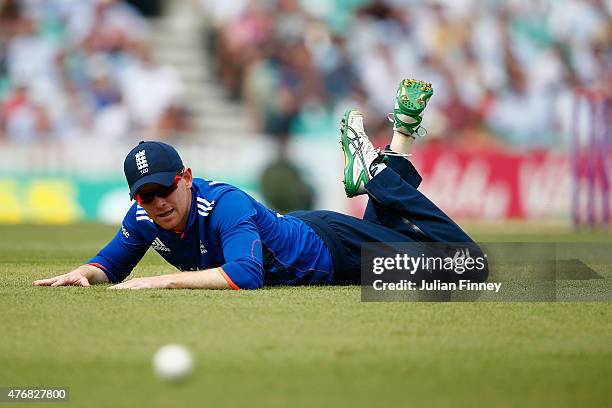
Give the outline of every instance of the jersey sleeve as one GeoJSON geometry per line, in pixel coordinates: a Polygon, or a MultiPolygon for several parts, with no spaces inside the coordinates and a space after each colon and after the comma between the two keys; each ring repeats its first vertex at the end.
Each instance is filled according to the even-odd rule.
{"type": "Polygon", "coordinates": [[[112,240],[94,257],[89,260],[87,264],[98,267],[104,271],[110,282],[115,283],[121,282],[127,277],[149,248],[150,243],[145,240],[136,225],[134,212],[136,208],[132,207],[125,217],[119,230],[112,240]]]}
{"type": "Polygon", "coordinates": [[[256,210],[248,196],[240,191],[230,191],[221,196],[211,216],[211,225],[217,233],[220,239],[225,263],[220,267],[225,278],[233,289],[255,289],[263,287],[264,273],[261,239],[255,222],[256,210]]]}

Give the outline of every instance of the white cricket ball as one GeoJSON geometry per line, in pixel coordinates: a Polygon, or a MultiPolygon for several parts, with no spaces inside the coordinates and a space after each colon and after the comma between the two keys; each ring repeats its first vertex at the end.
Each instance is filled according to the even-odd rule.
{"type": "Polygon", "coordinates": [[[155,372],[160,378],[170,380],[178,380],[187,377],[193,370],[193,360],[191,354],[187,348],[178,344],[167,344],[158,349],[153,358],[153,368],[155,372]]]}

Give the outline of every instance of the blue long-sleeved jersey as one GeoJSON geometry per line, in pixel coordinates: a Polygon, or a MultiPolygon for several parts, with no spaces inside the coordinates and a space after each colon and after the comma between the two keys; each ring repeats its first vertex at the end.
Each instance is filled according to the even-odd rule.
{"type": "Polygon", "coordinates": [[[150,219],[143,208],[134,203],[126,215],[118,232],[111,242],[87,263],[100,267],[107,275],[111,282],[119,282],[125,279],[151,246],[168,262],[184,272],[220,267],[231,288],[253,289],[268,285],[333,284],[333,269],[330,251],[320,237],[300,219],[288,215],[282,216],[270,210],[241,190],[228,184],[193,178],[192,202],[186,227],[182,234],[162,229],[150,219]]]}

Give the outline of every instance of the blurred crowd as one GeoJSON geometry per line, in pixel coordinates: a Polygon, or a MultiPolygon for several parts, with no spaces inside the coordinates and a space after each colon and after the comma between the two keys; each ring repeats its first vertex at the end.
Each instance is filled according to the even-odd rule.
{"type": "Polygon", "coordinates": [[[434,94],[424,120],[431,140],[442,138],[453,143],[474,145],[508,143],[524,146],[554,146],[565,141],[564,134],[572,117],[574,90],[578,87],[596,88],[610,93],[612,81],[612,2],[604,0],[332,0],[199,0],[212,22],[207,36],[209,51],[214,57],[219,78],[233,97],[244,100],[259,129],[283,139],[320,134],[337,127],[337,121],[345,107],[356,106],[366,113],[368,133],[388,137],[386,113],[392,111],[396,88],[401,78],[416,78],[434,83],[434,94]]]}
{"type": "MultiPolygon", "coordinates": [[[[388,136],[386,113],[392,110],[395,90],[401,78],[409,77],[434,83],[434,95],[423,120],[431,140],[442,139],[456,143],[483,144],[506,142],[524,146],[553,146],[564,142],[574,113],[573,97],[578,86],[612,92],[612,0],[196,0],[210,21],[207,42],[219,79],[232,98],[244,100],[256,129],[280,138],[328,136],[345,108],[356,106],[366,114],[368,131],[373,135],[388,136]]],[[[0,141],[24,142],[82,137],[112,140],[128,137],[165,138],[191,130],[189,111],[182,102],[184,84],[175,68],[157,63],[151,54],[151,30],[145,18],[125,0],[0,0],[0,141]]]]}
{"type": "Polygon", "coordinates": [[[0,140],[18,143],[88,137],[110,141],[128,137],[164,138],[189,129],[189,114],[181,102],[183,86],[180,76],[174,68],[158,64],[152,56],[150,44],[150,29],[144,17],[128,3],[118,0],[0,0],[0,140]]]}

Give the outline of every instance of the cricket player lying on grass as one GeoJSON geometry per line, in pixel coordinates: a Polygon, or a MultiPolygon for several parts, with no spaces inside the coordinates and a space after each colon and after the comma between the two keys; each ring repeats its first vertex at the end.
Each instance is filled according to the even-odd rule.
{"type": "MultiPolygon", "coordinates": [[[[421,178],[408,159],[411,143],[420,129],[421,115],[433,92],[430,84],[412,80],[403,80],[398,88],[394,113],[389,116],[394,123],[392,144],[383,151],[376,150],[365,133],[362,114],[354,110],[347,111],[341,122],[341,145],[345,155],[344,186],[348,198],[367,193],[370,198],[363,219],[329,211],[302,211],[282,215],[270,210],[239,189],[227,184],[192,177],[191,168],[184,168],[181,158],[173,147],[160,142],[142,142],[125,157],[124,169],[132,198],[136,200],[125,217],[121,227],[114,239],[87,263],[66,274],[36,281],[35,285],[56,287],[66,285],[88,286],[95,283],[113,282],[115,289],[172,288],[237,289],[257,289],[264,285],[359,284],[361,279],[360,266],[361,243],[370,242],[433,242],[474,243],[467,234],[418,190],[421,178]],[[133,279],[123,282],[151,245],[171,265],[184,272],[133,279]]],[[[476,281],[485,281],[486,271],[470,278],[476,281]]]]}

